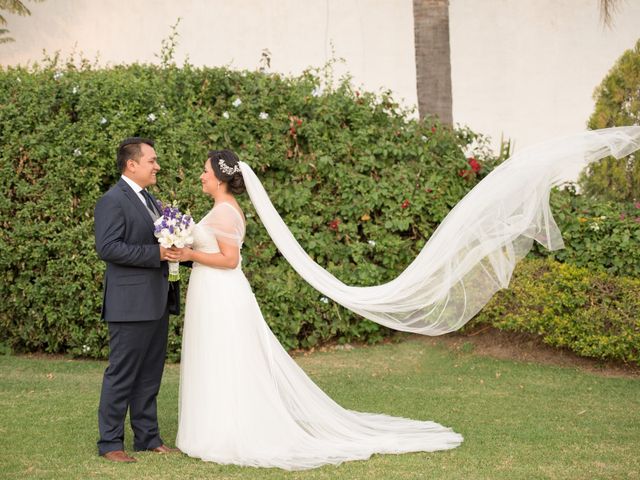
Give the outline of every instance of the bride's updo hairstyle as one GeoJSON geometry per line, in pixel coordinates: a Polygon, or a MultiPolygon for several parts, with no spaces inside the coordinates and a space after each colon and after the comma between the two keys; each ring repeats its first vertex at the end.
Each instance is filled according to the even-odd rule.
{"type": "Polygon", "coordinates": [[[208,158],[215,175],[220,182],[227,183],[228,191],[235,195],[243,194],[246,191],[243,177],[240,169],[239,160],[236,154],[229,150],[213,150],[208,152],[208,158]]]}

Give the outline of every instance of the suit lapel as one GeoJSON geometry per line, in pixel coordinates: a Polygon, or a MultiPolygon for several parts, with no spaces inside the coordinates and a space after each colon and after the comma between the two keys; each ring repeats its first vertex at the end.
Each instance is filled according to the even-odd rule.
{"type": "Polygon", "coordinates": [[[118,185],[130,201],[134,208],[140,215],[148,225],[150,229],[154,230],[155,228],[154,224],[146,206],[142,203],[138,196],[128,184],[124,180],[120,179],[118,185]]]}

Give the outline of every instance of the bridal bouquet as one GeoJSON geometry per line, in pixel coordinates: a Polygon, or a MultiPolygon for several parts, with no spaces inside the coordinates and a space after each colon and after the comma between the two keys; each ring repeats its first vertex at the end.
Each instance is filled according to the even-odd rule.
{"type": "MultiPolygon", "coordinates": [[[[192,234],[195,223],[189,212],[182,213],[177,206],[175,200],[172,204],[162,205],[161,210],[162,215],[154,222],[155,226],[155,235],[158,239],[159,244],[165,248],[170,248],[173,246],[180,248],[193,244],[193,238],[192,234]]],[[[169,281],[177,281],[180,279],[178,262],[169,262],[169,281]]]]}

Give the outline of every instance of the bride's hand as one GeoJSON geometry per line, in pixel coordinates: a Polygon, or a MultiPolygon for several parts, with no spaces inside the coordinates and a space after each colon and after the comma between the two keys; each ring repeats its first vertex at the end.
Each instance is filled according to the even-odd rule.
{"type": "Polygon", "coordinates": [[[178,248],[174,246],[170,249],[175,259],[180,262],[183,262],[192,260],[192,254],[193,250],[190,247],[178,248]]]}

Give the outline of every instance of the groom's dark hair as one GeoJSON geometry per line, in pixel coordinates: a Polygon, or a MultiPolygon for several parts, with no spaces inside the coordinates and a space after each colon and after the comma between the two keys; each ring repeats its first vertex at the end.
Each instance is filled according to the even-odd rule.
{"type": "Polygon", "coordinates": [[[154,141],[151,139],[139,137],[129,137],[122,141],[118,147],[117,152],[117,166],[120,173],[123,173],[125,169],[127,160],[132,159],[137,162],[141,155],[141,144],[145,144],[154,147],[154,141]]]}

